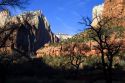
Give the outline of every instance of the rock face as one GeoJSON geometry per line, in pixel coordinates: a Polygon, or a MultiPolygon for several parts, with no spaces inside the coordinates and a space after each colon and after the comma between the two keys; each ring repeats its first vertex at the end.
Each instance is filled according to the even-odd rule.
{"type": "Polygon", "coordinates": [[[99,21],[100,17],[102,17],[103,12],[104,8],[104,4],[99,4],[101,5],[98,5],[93,8],[92,15],[93,23],[92,21],[92,26],[97,26],[97,25],[99,21]]]}
{"type": "Polygon", "coordinates": [[[104,5],[103,16],[106,17],[110,18],[114,18],[113,25],[118,26],[120,26],[125,27],[125,22],[124,17],[125,19],[125,0],[105,0],[104,5]]]}
{"type": "Polygon", "coordinates": [[[6,10],[1,12],[0,13],[0,19],[3,19],[1,20],[0,21],[0,26],[2,26],[2,28],[5,24],[5,23],[10,16],[10,13],[6,10]]]}
{"type": "Polygon", "coordinates": [[[115,17],[124,17],[125,15],[125,0],[105,0],[104,5],[103,15],[107,17],[112,17],[110,16],[115,17]]]}
{"type": "Polygon", "coordinates": [[[99,21],[100,21],[100,18],[98,18],[94,19],[96,15],[97,16],[101,17],[112,18],[113,19],[113,23],[115,23],[112,25],[118,26],[116,25],[121,26],[125,27],[123,26],[125,26],[125,19],[124,21],[125,13],[125,0],[104,0],[104,4],[96,6],[93,8],[93,18],[94,20],[92,24],[93,26],[97,26],[99,21]]]}
{"type": "Polygon", "coordinates": [[[50,26],[46,18],[41,12],[42,11],[34,11],[26,12],[22,14],[15,16],[10,16],[9,12],[7,10],[0,12],[0,17],[2,20],[1,19],[0,24],[1,28],[4,28],[8,25],[6,24],[11,24],[12,26],[12,23],[15,28],[14,31],[12,35],[14,35],[14,38],[11,44],[11,47],[27,51],[31,52],[35,52],[36,51],[47,43],[51,43],[58,42],[58,38],[53,34],[50,28],[50,26]]]}
{"type": "Polygon", "coordinates": [[[100,16],[101,15],[107,17],[117,17],[122,18],[120,17],[125,17],[125,0],[104,0],[104,3],[94,7],[93,10],[93,15],[92,15],[94,19],[95,15],[99,15],[100,16]]]}

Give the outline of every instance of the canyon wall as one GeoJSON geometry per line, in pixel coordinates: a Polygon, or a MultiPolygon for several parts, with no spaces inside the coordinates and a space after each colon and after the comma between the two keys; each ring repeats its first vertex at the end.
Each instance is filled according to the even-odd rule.
{"type": "Polygon", "coordinates": [[[125,15],[125,0],[105,0],[104,5],[103,15],[107,17],[124,17],[125,15]]]}
{"type": "MultiPolygon", "coordinates": [[[[26,52],[34,52],[38,50],[40,48],[44,46],[44,44],[49,43],[59,42],[58,41],[58,39],[51,30],[50,25],[46,18],[41,11],[33,11],[25,12],[22,14],[15,16],[11,16],[9,12],[10,11],[5,10],[0,13],[0,19],[1,17],[0,25],[1,29],[10,28],[14,27],[14,30],[12,34],[10,35],[14,37],[13,39],[12,37],[13,41],[8,39],[8,40],[4,41],[8,44],[7,42],[11,42],[10,43],[7,47],[9,47],[19,49],[26,52]]],[[[10,33],[6,31],[5,31],[4,33],[10,33]]]]}

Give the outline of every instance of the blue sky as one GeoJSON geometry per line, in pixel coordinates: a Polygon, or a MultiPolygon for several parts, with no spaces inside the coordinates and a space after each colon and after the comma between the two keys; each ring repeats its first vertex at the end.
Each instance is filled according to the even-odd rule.
{"type": "Polygon", "coordinates": [[[18,10],[14,11],[18,13],[21,12],[31,10],[41,10],[48,20],[51,26],[51,30],[55,33],[64,33],[73,35],[74,34],[78,33],[79,31],[84,29],[84,26],[78,23],[79,22],[81,21],[82,16],[85,17],[90,17],[91,19],[92,13],[92,8],[95,6],[100,4],[104,2],[104,0],[30,0],[30,4],[28,4],[26,9],[25,10],[21,10],[21,11],[18,10]]]}

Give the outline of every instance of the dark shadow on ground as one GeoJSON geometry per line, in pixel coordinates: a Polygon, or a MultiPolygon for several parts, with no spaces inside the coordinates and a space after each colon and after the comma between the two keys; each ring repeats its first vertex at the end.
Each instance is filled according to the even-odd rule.
{"type": "MultiPolygon", "coordinates": [[[[4,64],[0,64],[0,75],[1,81],[0,83],[70,83],[72,82],[70,81],[75,81],[71,83],[96,83],[95,81],[102,80],[104,80],[104,76],[101,70],[97,69],[92,68],[94,67],[90,67],[86,66],[84,69],[77,71],[79,72],[76,77],[75,70],[72,69],[68,70],[53,68],[43,62],[42,59],[32,59],[27,62],[21,63],[16,64],[18,63],[13,64],[15,63],[10,63],[4,62],[4,64]]],[[[113,80],[118,81],[124,81],[125,73],[125,71],[123,71],[119,69],[120,70],[114,70],[113,73],[113,80]]],[[[125,82],[120,82],[123,83],[125,82]]]]}

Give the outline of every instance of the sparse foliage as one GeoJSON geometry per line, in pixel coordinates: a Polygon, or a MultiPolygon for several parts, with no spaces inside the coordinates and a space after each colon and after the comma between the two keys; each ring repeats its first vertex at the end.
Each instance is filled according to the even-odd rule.
{"type": "Polygon", "coordinates": [[[17,8],[15,7],[21,8],[25,8],[25,7],[29,0],[1,0],[0,3],[0,8],[3,9],[7,9],[5,8],[10,7],[17,8]]]}
{"type": "Polygon", "coordinates": [[[95,48],[100,51],[102,66],[103,64],[103,69],[106,79],[107,83],[111,83],[112,81],[112,70],[113,58],[118,55],[118,54],[121,50],[123,43],[122,36],[123,38],[124,29],[123,27],[119,25],[120,19],[118,18],[119,19],[115,18],[108,18],[96,17],[97,20],[98,18],[98,24],[96,26],[92,26],[92,22],[94,21],[92,21],[88,18],[83,18],[83,20],[82,24],[84,24],[90,28],[87,28],[91,31],[89,32],[90,38],[92,38],[96,44],[97,45],[94,45],[95,48]]]}

